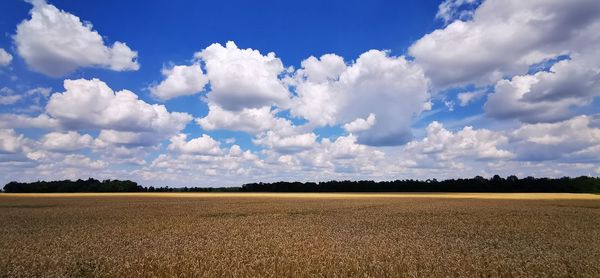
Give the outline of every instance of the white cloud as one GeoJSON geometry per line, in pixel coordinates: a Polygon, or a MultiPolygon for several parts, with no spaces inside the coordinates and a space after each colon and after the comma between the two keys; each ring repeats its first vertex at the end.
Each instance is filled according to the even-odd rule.
{"type": "Polygon", "coordinates": [[[16,45],[18,54],[22,57],[31,69],[53,77],[60,77],[81,67],[97,67],[108,68],[115,71],[136,70],[140,68],[136,60],[137,52],[132,50],[124,43],[117,41],[110,47],[106,45],[101,35],[96,31],[92,30],[92,25],[88,22],[82,22],[79,17],[58,9],[52,5],[40,0],[41,1],[32,1],[33,7],[30,12],[31,18],[20,23],[13,38],[16,45]]]}
{"type": "Polygon", "coordinates": [[[285,70],[281,61],[272,52],[264,56],[254,49],[240,49],[231,41],[224,47],[219,44],[214,44],[195,54],[195,58],[204,63],[211,88],[206,98],[209,108],[208,115],[196,121],[206,130],[225,129],[242,131],[265,138],[283,138],[311,133],[306,130],[317,126],[347,124],[360,118],[365,120],[361,127],[351,128],[357,135],[359,142],[374,145],[395,145],[404,143],[411,138],[410,127],[411,122],[425,107],[429,99],[427,88],[427,81],[421,70],[403,57],[390,56],[386,51],[373,50],[363,53],[352,65],[346,65],[342,57],[332,54],[326,54],[320,58],[310,57],[302,62],[302,67],[294,73],[293,77],[283,74],[291,70],[285,70]],[[276,116],[276,113],[291,107],[292,116],[300,117],[308,120],[309,124],[302,127],[303,131],[286,134],[276,131],[277,136],[264,134],[263,132],[276,129],[293,128],[289,120],[276,116]],[[295,86],[296,95],[290,103],[288,85],[295,86]]]}
{"type": "Polygon", "coordinates": [[[469,126],[465,127],[461,130],[454,133],[444,128],[442,124],[434,121],[426,127],[427,132],[427,136],[419,141],[413,141],[408,143],[404,150],[416,157],[420,156],[425,157],[430,157],[435,160],[448,161],[456,160],[457,158],[480,159],[508,159],[514,157],[514,154],[507,150],[499,149],[499,145],[504,145],[508,143],[508,138],[501,134],[489,130],[483,129],[476,130],[469,126]]]}
{"type": "Polygon", "coordinates": [[[444,98],[443,102],[446,107],[450,112],[454,111],[454,105],[455,105],[454,101],[445,99],[444,98]]]}
{"type": "Polygon", "coordinates": [[[53,132],[45,134],[40,140],[40,142],[44,149],[51,151],[66,152],[70,152],[92,147],[94,144],[94,138],[88,134],[83,134],[83,135],[73,131],[67,132],[53,132]]]}
{"type": "Polygon", "coordinates": [[[188,154],[195,155],[221,155],[223,152],[220,147],[219,142],[215,140],[211,137],[205,134],[200,137],[194,138],[189,141],[186,141],[187,136],[184,134],[178,134],[170,138],[170,143],[168,147],[169,150],[178,153],[188,154]]]}
{"type": "MultiPolygon", "coordinates": [[[[230,147],[228,153],[224,148],[220,155],[205,155],[206,147],[198,155],[191,152],[174,151],[169,154],[160,155],[147,167],[142,172],[146,180],[167,180],[180,184],[183,179],[187,184],[200,182],[205,185],[238,185],[243,182],[287,180],[305,180],[358,177],[383,175],[388,172],[389,168],[384,158],[384,153],[374,148],[358,144],[354,135],[339,137],[335,140],[323,139],[319,142],[315,142],[310,138],[306,141],[310,142],[311,147],[290,152],[282,152],[281,149],[268,148],[261,151],[261,157],[247,150],[243,151],[237,144],[230,147]]],[[[305,136],[290,136],[287,147],[292,145],[296,148],[305,136]]],[[[185,141],[181,135],[181,143],[194,141],[185,141]]]]}
{"type": "Polygon", "coordinates": [[[257,139],[253,140],[255,144],[262,145],[275,150],[282,153],[292,153],[301,151],[309,149],[315,146],[316,144],[317,135],[311,132],[309,133],[282,135],[280,133],[272,131],[267,131],[266,133],[259,135],[257,139]]]}
{"type": "Polygon", "coordinates": [[[86,156],[78,154],[70,154],[66,156],[62,162],[65,166],[75,168],[79,170],[82,169],[102,169],[107,167],[110,165],[106,162],[101,160],[94,160],[86,156]]]}
{"type": "Polygon", "coordinates": [[[0,128],[44,128],[42,129],[59,128],[59,121],[44,114],[39,115],[35,117],[31,117],[26,115],[16,114],[0,114],[0,128]]]}
{"type": "Polygon", "coordinates": [[[25,143],[25,139],[23,135],[17,133],[12,129],[0,129],[0,153],[16,153],[22,151],[24,147],[25,143]]]}
{"type": "Polygon", "coordinates": [[[23,97],[19,95],[0,95],[0,105],[11,105],[15,103],[21,99],[23,97]]]}
{"type": "Polygon", "coordinates": [[[512,0],[489,0],[484,2],[475,10],[472,20],[464,21],[457,20],[445,27],[426,35],[417,41],[409,48],[409,52],[424,69],[436,88],[442,88],[470,84],[487,84],[496,82],[506,76],[526,73],[529,66],[555,56],[574,52],[598,40],[597,31],[600,25],[600,2],[593,0],[569,1],[557,1],[535,0],[528,1],[512,0]]]}
{"type": "Polygon", "coordinates": [[[511,133],[513,147],[519,155],[519,159],[532,161],[545,160],[561,160],[564,162],[574,161],[579,162],[583,161],[598,162],[600,157],[600,115],[588,116],[584,115],[575,117],[561,122],[551,123],[525,124],[511,133]]]}
{"type": "Polygon", "coordinates": [[[446,24],[457,19],[464,20],[469,19],[473,14],[473,10],[469,9],[460,9],[466,7],[470,8],[480,2],[480,0],[444,0],[438,7],[438,11],[435,18],[443,19],[446,24]]]}
{"type": "Polygon", "coordinates": [[[45,87],[37,87],[26,91],[26,95],[29,96],[39,96],[47,98],[50,94],[51,90],[51,88],[45,87]]]}
{"type": "Polygon", "coordinates": [[[150,132],[159,137],[167,138],[183,129],[192,118],[188,113],[168,112],[164,105],[149,104],[141,100],[132,91],[124,90],[115,92],[103,82],[97,79],[88,80],[80,79],[78,80],[64,80],[64,86],[66,91],[62,93],[56,93],[51,96],[46,107],[47,114],[59,121],[62,126],[71,129],[101,129],[128,132],[150,132]]]}
{"type": "Polygon", "coordinates": [[[31,167],[36,163],[30,159],[36,158],[36,151],[31,147],[35,146],[35,142],[27,138],[22,134],[17,133],[14,129],[0,129],[0,166],[0,172],[4,172],[4,176],[10,175],[12,166],[23,167],[31,167]],[[1,170],[6,167],[7,172],[1,170]]]}
{"type": "Polygon", "coordinates": [[[484,96],[485,96],[485,92],[482,90],[476,90],[478,91],[462,92],[457,94],[457,98],[459,101],[459,105],[463,107],[468,105],[470,103],[484,96]]]}
{"type": "Polygon", "coordinates": [[[229,150],[229,155],[232,156],[240,156],[242,154],[242,150],[240,146],[238,145],[232,145],[229,150]]]}
{"type": "Polygon", "coordinates": [[[600,95],[600,68],[598,54],[598,50],[575,55],[572,59],[560,61],[552,66],[549,71],[543,71],[528,75],[516,76],[509,80],[501,80],[496,84],[494,93],[488,96],[488,100],[485,105],[485,110],[488,115],[496,118],[505,119],[515,118],[527,123],[544,122],[553,122],[567,119],[572,116],[571,108],[585,106],[591,104],[594,98],[600,95]]]}
{"type": "Polygon", "coordinates": [[[160,84],[149,88],[153,96],[154,96],[162,100],[166,100],[181,96],[192,95],[202,91],[204,87],[208,82],[208,77],[203,73],[199,64],[194,64],[189,66],[181,65],[176,65],[169,69],[163,69],[162,73],[165,78],[160,84]]]}
{"type": "Polygon", "coordinates": [[[158,146],[136,146],[121,144],[108,143],[96,138],[93,152],[100,155],[101,159],[105,161],[110,161],[112,165],[124,164],[138,166],[143,166],[147,164],[146,159],[147,156],[157,152],[159,150],[158,146]]]}
{"type": "Polygon", "coordinates": [[[229,151],[219,149],[218,142],[206,135],[186,141],[186,136],[179,135],[172,138],[171,153],[159,155],[151,164],[138,171],[138,175],[144,180],[155,183],[163,181],[173,182],[180,185],[183,178],[186,185],[195,184],[219,186],[224,186],[239,185],[240,178],[253,179],[254,175],[259,175],[264,165],[260,158],[248,150],[242,151],[240,147],[236,145],[232,146],[229,151]]]}
{"type": "MultiPolygon", "coordinates": [[[[181,132],[192,118],[188,113],[169,112],[164,105],[146,103],[129,90],[114,91],[99,79],[65,80],[65,92],[53,94],[41,115],[0,114],[0,163],[34,163],[41,176],[76,176],[96,170],[99,175],[117,175],[109,163],[128,163],[140,167],[126,174],[147,181],[170,181],[180,185],[235,185],[250,181],[342,179],[346,178],[451,177],[479,174],[486,175],[499,173],[556,175],[596,170],[600,155],[600,122],[597,116],[572,116],[587,111],[579,108],[589,106],[600,94],[600,35],[596,34],[600,25],[598,4],[589,0],[579,0],[575,2],[545,1],[488,0],[473,12],[462,8],[474,7],[478,0],[447,0],[441,4],[437,17],[453,23],[424,37],[412,46],[409,52],[415,59],[391,55],[389,51],[369,50],[350,63],[334,54],[306,58],[297,71],[286,67],[274,53],[262,54],[256,49],[239,49],[233,42],[214,44],[195,54],[191,65],[179,65],[163,69],[164,81],[149,88],[153,96],[162,100],[199,93],[207,87],[208,114],[195,120],[204,130],[234,130],[248,133],[259,150],[253,152],[234,145],[221,147],[220,142],[205,134],[191,138],[181,132]],[[477,129],[469,126],[453,131],[436,122],[431,123],[424,138],[413,141],[411,130],[415,118],[432,106],[429,90],[470,84],[495,86],[485,105],[485,115],[500,119],[517,119],[525,123],[512,130],[517,121],[485,123],[489,129],[477,129]],[[52,129],[37,142],[18,134],[14,129],[30,127],[52,129]],[[316,128],[325,126],[343,127],[349,135],[322,139],[316,128]],[[569,57],[545,69],[558,54],[569,57]],[[88,148],[93,152],[90,157],[75,153],[88,148]],[[534,72],[529,67],[541,61],[543,65],[534,72]],[[166,149],[157,143],[170,139],[166,149]],[[97,139],[83,132],[98,133],[97,139]],[[395,146],[381,149],[373,146],[395,146]],[[288,111],[294,119],[284,116],[288,111]]],[[[43,9],[32,11],[32,19],[21,24],[26,26],[35,20],[52,23],[47,13],[57,11],[60,23],[67,18],[83,27],[85,36],[100,36],[77,18],[42,2],[43,9]]],[[[455,98],[439,97],[450,110],[456,103],[466,106],[486,96],[487,89],[460,92],[455,98]]],[[[68,62],[66,67],[98,66],[111,68],[112,64],[68,62]]],[[[118,43],[108,49],[101,37],[98,44],[113,53],[130,49],[118,43]]],[[[135,57],[114,54],[122,58],[109,60],[117,64],[135,62],[135,57]]],[[[232,145],[236,140],[218,139],[232,145]]],[[[11,104],[21,99],[5,99],[11,104]]],[[[38,95],[49,95],[47,90],[38,95]]]]}
{"type": "MultiPolygon", "coordinates": [[[[327,138],[322,139],[320,143],[309,150],[298,154],[294,157],[289,158],[296,163],[299,168],[306,172],[325,177],[340,176],[359,176],[383,175],[388,169],[390,165],[385,159],[385,153],[373,147],[366,146],[357,143],[357,137],[353,135],[340,136],[333,141],[327,138]]],[[[298,171],[298,169],[290,169],[285,172],[294,171],[298,171]]]]}
{"type": "Polygon", "coordinates": [[[6,66],[10,64],[12,60],[12,55],[7,52],[7,51],[2,48],[0,48],[0,66],[6,66]]]}
{"type": "Polygon", "coordinates": [[[337,80],[341,74],[345,71],[347,67],[344,61],[343,57],[333,54],[326,54],[318,58],[311,56],[301,62],[301,68],[297,74],[303,75],[307,77],[308,81],[315,83],[321,83],[330,80],[337,80]]]}
{"type": "Polygon", "coordinates": [[[38,87],[31,89],[27,90],[22,96],[22,102],[23,107],[19,107],[12,110],[15,112],[20,113],[39,113],[43,111],[46,102],[51,92],[51,88],[45,87],[38,87]]]}
{"type": "Polygon", "coordinates": [[[316,125],[332,125],[338,123],[345,123],[374,114],[377,120],[371,128],[357,133],[359,143],[371,145],[396,145],[404,143],[411,138],[410,127],[413,119],[421,113],[429,99],[428,83],[421,69],[402,57],[390,56],[388,52],[375,50],[371,50],[362,54],[353,64],[343,67],[336,56],[323,56],[320,61],[313,58],[303,65],[310,65],[308,70],[304,68],[297,71],[295,84],[297,97],[293,98],[291,111],[292,115],[302,117],[316,125]],[[330,67],[331,60],[337,61],[337,67],[330,67]],[[317,77],[311,77],[312,72],[317,72],[317,77]],[[331,69],[325,73],[324,69],[331,69]],[[316,71],[311,68],[321,69],[316,71]]]}
{"type": "MultiPolygon", "coordinates": [[[[65,80],[64,84],[66,91],[62,93],[54,93],[50,98],[46,106],[44,113],[34,117],[21,114],[0,114],[0,128],[32,128],[55,129],[72,131],[77,130],[99,130],[98,139],[94,139],[94,144],[101,144],[104,148],[108,143],[116,146],[139,147],[155,145],[161,141],[170,137],[182,130],[193,118],[188,113],[168,112],[165,105],[149,104],[141,100],[132,92],[125,90],[115,92],[103,82],[97,79],[88,80],[81,79],[77,80],[65,80]]],[[[79,137],[77,132],[68,132],[66,133],[50,133],[43,143],[51,149],[68,149],[68,145],[62,148],[63,144],[52,147],[52,140],[74,141],[79,137]]],[[[46,95],[50,90],[40,88],[27,91],[29,95],[46,95]]],[[[85,141],[89,140],[88,135],[84,135],[85,141]]]]}
{"type": "Polygon", "coordinates": [[[509,80],[503,80],[498,82],[495,87],[495,92],[488,96],[488,100],[485,105],[485,110],[487,114],[493,117],[504,119],[513,118],[518,118],[528,122],[555,121],[563,119],[569,115],[569,107],[575,104],[572,99],[560,104],[553,102],[525,102],[521,100],[530,90],[533,85],[539,81],[533,76],[516,76],[509,80]]]}
{"type": "Polygon", "coordinates": [[[80,154],[47,153],[43,154],[39,152],[31,155],[36,157],[37,161],[31,161],[23,163],[13,163],[10,167],[8,172],[4,172],[3,181],[18,180],[25,181],[48,180],[73,179],[95,177],[100,179],[105,178],[119,178],[124,176],[116,171],[111,171],[109,168],[110,164],[106,161],[96,160],[80,154]]]}
{"type": "Polygon", "coordinates": [[[12,105],[18,102],[24,106],[29,106],[25,108],[17,107],[13,107],[12,111],[19,112],[38,112],[42,110],[41,104],[48,96],[50,92],[50,88],[39,87],[27,90],[22,93],[18,93],[14,90],[8,87],[0,88],[0,105],[12,105]]]}
{"type": "Polygon", "coordinates": [[[151,146],[157,144],[161,141],[167,138],[167,134],[161,134],[159,130],[153,131],[147,131],[143,132],[137,131],[123,131],[108,129],[103,129],[98,136],[98,138],[101,142],[108,143],[118,146],[136,147],[145,146],[151,146]]]}
{"type": "Polygon", "coordinates": [[[239,49],[234,42],[228,41],[224,47],[220,44],[216,43],[195,54],[195,58],[204,62],[211,89],[207,95],[208,102],[231,111],[237,111],[247,108],[257,108],[274,105],[284,106],[289,97],[289,92],[278,76],[285,71],[282,62],[273,52],[263,55],[257,50],[249,49],[239,49]]]}
{"type": "Polygon", "coordinates": [[[366,119],[360,118],[358,118],[351,122],[343,125],[343,127],[346,131],[350,133],[357,132],[365,131],[372,127],[375,124],[376,120],[375,114],[371,113],[370,113],[368,117],[366,119]]]}
{"type": "Polygon", "coordinates": [[[20,95],[15,94],[14,90],[11,89],[6,87],[4,87],[0,89],[0,105],[11,105],[17,102],[22,99],[22,96],[20,95]]]}
{"type": "Polygon", "coordinates": [[[272,110],[268,105],[260,108],[246,108],[236,112],[225,110],[219,106],[209,104],[209,111],[207,116],[196,120],[196,122],[206,130],[213,130],[222,129],[242,131],[252,134],[256,134],[268,130],[290,125],[289,120],[281,118],[275,116],[276,111],[272,110]]]}
{"type": "Polygon", "coordinates": [[[356,136],[349,135],[347,136],[341,136],[337,138],[332,143],[329,139],[324,139],[321,143],[324,147],[328,149],[333,158],[338,159],[342,159],[355,158],[359,156],[371,157],[371,155],[373,159],[381,158],[384,153],[373,148],[358,144],[356,136]]]}
{"type": "Polygon", "coordinates": [[[292,104],[291,111],[292,115],[306,119],[311,123],[318,126],[333,125],[337,123],[338,106],[336,102],[338,97],[336,92],[332,87],[334,86],[330,82],[320,83],[315,83],[308,81],[305,82],[301,81],[296,84],[296,91],[298,95],[292,99],[292,104]]]}

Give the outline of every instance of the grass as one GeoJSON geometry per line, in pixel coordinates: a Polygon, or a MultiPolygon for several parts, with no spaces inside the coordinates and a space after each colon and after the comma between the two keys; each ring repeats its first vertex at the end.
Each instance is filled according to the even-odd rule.
{"type": "Polygon", "coordinates": [[[80,277],[198,276],[255,277],[307,276],[332,277],[349,276],[404,277],[458,276],[529,277],[600,276],[600,196],[592,194],[396,194],[218,193],[185,193],[83,194],[0,194],[0,277],[63,276],[80,277]]]}

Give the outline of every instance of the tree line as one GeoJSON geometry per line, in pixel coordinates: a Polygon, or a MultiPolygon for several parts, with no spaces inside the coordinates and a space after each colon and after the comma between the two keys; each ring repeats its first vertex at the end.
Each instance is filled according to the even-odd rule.
{"type": "Polygon", "coordinates": [[[285,182],[263,183],[252,183],[243,185],[240,191],[245,192],[500,192],[538,192],[591,193],[600,193],[600,178],[583,176],[573,178],[569,177],[555,178],[539,178],[529,177],[521,179],[515,176],[509,176],[505,178],[496,175],[489,179],[478,176],[466,179],[450,179],[439,181],[435,179],[419,180],[408,179],[404,180],[384,181],[377,182],[369,180],[355,181],[345,181],[309,182],[285,182]]]}
{"type": "Polygon", "coordinates": [[[74,181],[70,180],[47,181],[23,182],[17,182],[13,181],[6,184],[3,190],[7,193],[61,193],[96,192],[239,192],[241,187],[184,187],[178,188],[166,186],[164,187],[144,187],[133,181],[127,180],[99,180],[90,178],[86,180],[79,179],[74,181]]]}
{"type": "Polygon", "coordinates": [[[435,179],[419,180],[410,179],[378,182],[370,180],[350,181],[300,182],[249,183],[239,187],[144,187],[131,180],[105,180],[101,181],[91,178],[84,180],[39,181],[27,183],[17,182],[10,182],[4,186],[4,191],[10,193],[43,193],[66,192],[548,192],[581,193],[600,193],[600,178],[583,176],[573,178],[569,177],[555,178],[539,178],[529,177],[521,179],[515,176],[509,176],[505,178],[496,175],[489,179],[479,176],[466,179],[448,179],[440,181],[435,179]]]}
{"type": "Polygon", "coordinates": [[[101,181],[91,178],[85,180],[79,179],[75,181],[68,180],[50,181],[39,181],[27,183],[19,182],[10,182],[4,186],[4,191],[8,193],[56,193],[63,192],[67,193],[84,192],[141,192],[144,188],[133,181],[127,180],[110,180],[110,179],[101,181]]]}

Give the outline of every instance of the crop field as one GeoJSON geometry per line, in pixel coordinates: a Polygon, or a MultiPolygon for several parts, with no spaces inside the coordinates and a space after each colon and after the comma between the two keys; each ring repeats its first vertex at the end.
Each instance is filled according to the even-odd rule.
{"type": "Polygon", "coordinates": [[[129,194],[0,194],[0,277],[138,277],[142,276],[221,277],[454,277],[600,277],[600,195],[578,194],[311,194],[209,193],[133,193],[129,194]]]}

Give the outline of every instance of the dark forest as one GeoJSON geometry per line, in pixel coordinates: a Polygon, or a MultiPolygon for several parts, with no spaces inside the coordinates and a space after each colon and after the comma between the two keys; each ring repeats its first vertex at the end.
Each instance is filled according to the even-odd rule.
{"type": "Polygon", "coordinates": [[[299,182],[248,183],[238,187],[144,187],[133,181],[107,180],[102,181],[91,178],[84,180],[38,181],[29,183],[11,182],[4,186],[4,192],[11,193],[97,192],[548,192],[581,193],[600,193],[600,178],[583,176],[573,178],[569,177],[555,178],[539,178],[529,177],[520,179],[515,176],[509,176],[505,178],[496,175],[488,179],[480,176],[464,179],[449,179],[439,181],[435,179],[421,180],[415,180],[373,181],[369,180],[353,181],[299,182]]]}

